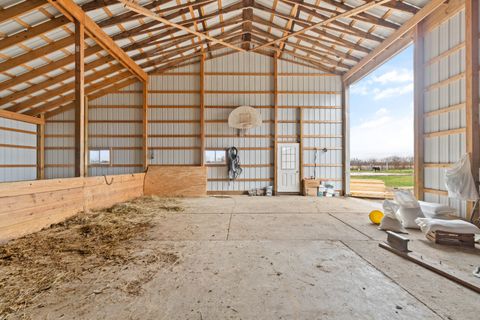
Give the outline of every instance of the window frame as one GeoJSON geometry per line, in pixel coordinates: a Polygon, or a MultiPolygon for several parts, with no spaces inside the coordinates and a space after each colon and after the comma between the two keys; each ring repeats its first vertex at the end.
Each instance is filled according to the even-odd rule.
{"type": "Polygon", "coordinates": [[[206,165],[226,165],[227,163],[227,157],[226,150],[224,149],[212,149],[210,150],[205,150],[204,161],[206,165]],[[209,162],[208,160],[207,153],[212,153],[210,152],[214,152],[214,156],[213,156],[215,160],[213,162],[209,162]],[[223,154],[224,159],[221,161],[217,161],[217,158],[219,154],[223,154]]]}
{"type": "Polygon", "coordinates": [[[91,166],[112,166],[112,149],[110,148],[92,148],[88,150],[88,165],[91,166]],[[101,158],[102,151],[108,151],[108,163],[102,163],[102,156],[101,158]],[[92,162],[91,155],[92,152],[98,152],[98,162],[92,162]]]}

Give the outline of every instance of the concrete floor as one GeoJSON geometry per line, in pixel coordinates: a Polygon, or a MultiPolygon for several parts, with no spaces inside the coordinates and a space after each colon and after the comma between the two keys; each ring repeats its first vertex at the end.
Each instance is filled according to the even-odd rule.
{"type": "MultiPolygon", "coordinates": [[[[232,197],[214,197],[180,200],[185,208],[185,212],[160,214],[156,219],[157,224],[147,237],[140,242],[141,254],[154,253],[159,250],[173,252],[181,258],[173,267],[159,264],[120,266],[114,270],[103,269],[63,286],[61,291],[48,293],[40,307],[30,308],[26,312],[36,319],[374,319],[479,319],[480,296],[437,275],[378,247],[378,242],[385,240],[386,235],[368,222],[369,203],[360,200],[285,196],[272,198],[236,196],[232,197]],[[121,290],[122,284],[133,282],[141,283],[141,291],[134,295],[128,294],[121,290]]],[[[420,232],[411,232],[412,249],[432,258],[436,258],[467,275],[471,275],[475,265],[480,265],[480,249],[460,249],[431,245],[420,232]]]]}

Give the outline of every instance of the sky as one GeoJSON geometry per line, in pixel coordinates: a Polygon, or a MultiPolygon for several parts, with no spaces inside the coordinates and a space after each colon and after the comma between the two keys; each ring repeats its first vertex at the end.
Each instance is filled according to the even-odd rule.
{"type": "Polygon", "coordinates": [[[391,156],[413,156],[414,143],[413,136],[413,46],[411,46],[387,62],[365,78],[351,86],[350,91],[350,140],[351,158],[367,159],[374,158],[381,158],[391,156]]]}

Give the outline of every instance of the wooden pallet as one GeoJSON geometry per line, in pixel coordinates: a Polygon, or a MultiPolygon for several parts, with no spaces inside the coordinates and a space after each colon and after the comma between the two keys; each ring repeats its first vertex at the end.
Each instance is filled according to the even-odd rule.
{"type": "Polygon", "coordinates": [[[427,239],[432,241],[437,244],[450,245],[454,246],[469,247],[475,247],[475,238],[474,234],[466,234],[447,232],[438,230],[434,232],[430,232],[426,234],[427,239]]]}
{"type": "Polygon", "coordinates": [[[393,192],[386,187],[384,182],[381,180],[354,179],[351,179],[350,184],[350,195],[353,197],[367,198],[376,199],[393,199],[393,192]]]}

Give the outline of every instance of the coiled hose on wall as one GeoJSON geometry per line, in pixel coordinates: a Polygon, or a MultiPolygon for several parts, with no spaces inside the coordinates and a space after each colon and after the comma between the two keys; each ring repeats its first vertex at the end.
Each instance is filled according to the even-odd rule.
{"type": "Polygon", "coordinates": [[[240,166],[240,159],[238,155],[238,149],[234,147],[231,147],[227,149],[227,158],[228,170],[229,180],[234,180],[238,178],[241,174],[243,170],[240,166]]]}

